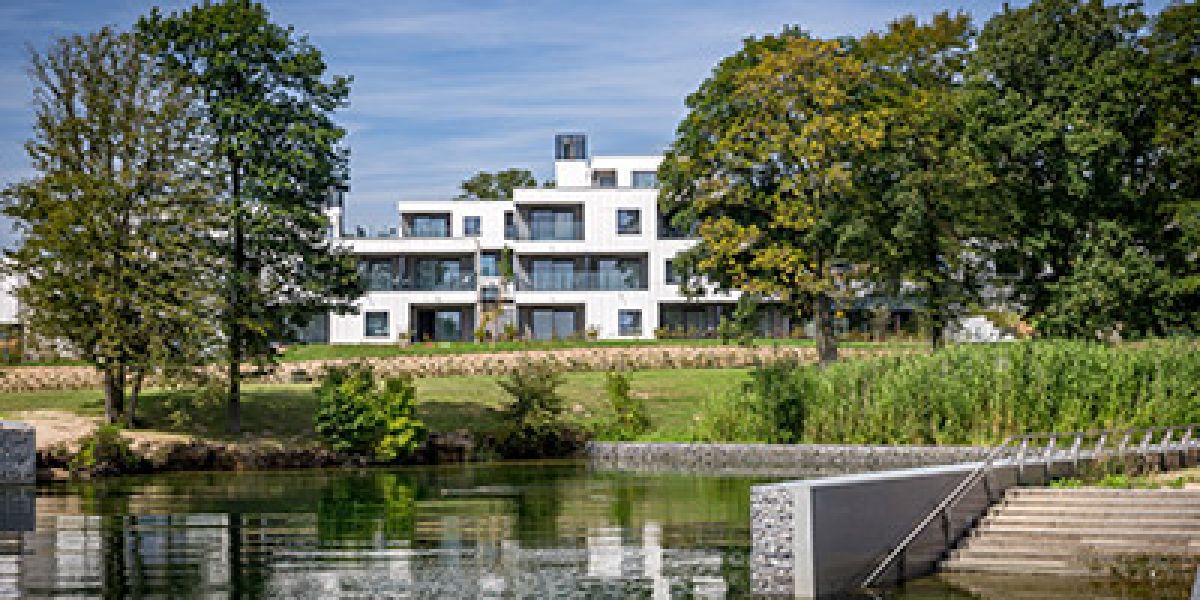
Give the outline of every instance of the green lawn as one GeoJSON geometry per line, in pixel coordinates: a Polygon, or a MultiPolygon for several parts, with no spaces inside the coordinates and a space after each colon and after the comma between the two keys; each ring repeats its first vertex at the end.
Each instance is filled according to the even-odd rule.
{"type": "MultiPolygon", "coordinates": [[[[674,369],[637,371],[630,374],[632,394],[645,399],[653,420],[654,429],[660,435],[687,430],[701,402],[714,394],[738,388],[748,369],[674,369]]],[[[500,423],[499,409],[508,397],[496,383],[497,376],[455,376],[416,380],[419,415],[433,431],[469,430],[483,432],[496,430],[500,423]]],[[[249,385],[244,387],[243,408],[244,431],[267,436],[312,436],[316,399],[311,385],[249,385]]],[[[193,392],[151,390],[143,395],[139,408],[143,426],[150,429],[193,433],[213,437],[222,437],[225,407],[219,399],[207,399],[193,392]]],[[[0,394],[0,415],[32,410],[56,410],[85,415],[101,415],[103,411],[102,393],[97,390],[78,391],[46,391],[0,394]]],[[[580,423],[601,417],[607,404],[603,373],[565,373],[560,391],[570,419],[580,423]]]]}

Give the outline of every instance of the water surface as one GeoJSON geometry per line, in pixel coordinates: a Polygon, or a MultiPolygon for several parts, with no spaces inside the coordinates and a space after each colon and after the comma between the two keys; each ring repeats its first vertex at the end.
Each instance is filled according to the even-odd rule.
{"type": "MultiPolygon", "coordinates": [[[[379,598],[741,598],[749,596],[749,487],[763,478],[594,472],[581,462],[556,461],[392,469],[180,474],[114,478],[91,483],[38,485],[31,532],[0,534],[0,597],[379,598]]],[[[902,600],[961,600],[980,597],[929,579],[890,596],[902,600]]],[[[12,503],[0,530],[22,521],[18,504],[12,503]]]]}

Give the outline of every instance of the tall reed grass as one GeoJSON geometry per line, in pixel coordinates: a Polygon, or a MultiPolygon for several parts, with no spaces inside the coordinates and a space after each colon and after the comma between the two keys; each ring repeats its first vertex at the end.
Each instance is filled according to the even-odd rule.
{"type": "MultiPolygon", "coordinates": [[[[907,355],[844,361],[825,368],[778,363],[760,368],[747,386],[741,407],[754,406],[774,428],[770,441],[813,443],[956,444],[994,443],[1013,433],[1195,423],[1200,421],[1200,354],[1194,341],[1162,341],[1116,346],[1074,341],[1033,341],[986,345],[958,345],[930,355],[907,355]]],[[[699,438],[713,437],[699,431],[699,438]]]]}

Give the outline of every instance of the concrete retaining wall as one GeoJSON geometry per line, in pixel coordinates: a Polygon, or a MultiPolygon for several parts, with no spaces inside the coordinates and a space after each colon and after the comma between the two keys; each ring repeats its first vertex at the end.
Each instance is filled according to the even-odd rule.
{"type": "Polygon", "coordinates": [[[593,466],[600,469],[649,472],[698,472],[714,474],[740,474],[774,476],[811,476],[956,463],[983,459],[988,452],[987,448],[967,446],[888,446],[676,443],[618,443],[594,442],[587,445],[586,452],[593,466]]]}
{"type": "MultiPolygon", "coordinates": [[[[856,588],[885,555],[980,464],[961,464],[832,477],[754,486],[751,499],[753,545],[751,559],[752,590],[765,597],[813,598],[836,597],[856,588]]],[[[1027,462],[1021,467],[1006,463],[995,466],[988,477],[974,486],[946,518],[937,520],[920,535],[903,558],[882,581],[926,575],[967,530],[1008,487],[1024,484],[1043,485],[1049,478],[1070,475],[1092,460],[1085,454],[1078,459],[1060,458],[1027,462]]],[[[1200,463],[1200,451],[1178,447],[1129,458],[1167,469],[1200,463]]]]}
{"type": "Polygon", "coordinates": [[[23,484],[34,483],[36,475],[36,455],[35,432],[32,426],[24,423],[9,421],[0,421],[0,484],[23,484]]]}

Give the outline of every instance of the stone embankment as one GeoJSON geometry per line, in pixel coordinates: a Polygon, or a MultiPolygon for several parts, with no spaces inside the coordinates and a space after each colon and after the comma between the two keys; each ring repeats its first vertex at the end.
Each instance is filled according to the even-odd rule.
{"type": "MultiPolygon", "coordinates": [[[[417,377],[433,377],[457,375],[502,375],[531,362],[552,364],[566,371],[601,371],[620,369],[721,368],[745,367],[776,360],[793,360],[801,362],[816,362],[815,349],[810,347],[664,346],[641,347],[587,347],[537,351],[524,351],[435,355],[404,355],[388,357],[300,361],[279,363],[266,375],[253,380],[262,383],[292,383],[308,381],[318,376],[326,366],[356,363],[368,364],[384,375],[408,374],[417,377]]],[[[0,369],[0,393],[45,390],[98,389],[102,382],[100,374],[90,366],[19,366],[0,369]]],[[[908,348],[882,347],[878,348],[844,348],[839,351],[845,358],[915,352],[908,348]]]]}
{"type": "Polygon", "coordinates": [[[989,451],[987,447],[964,446],[930,446],[779,444],[665,443],[624,443],[592,442],[587,445],[586,453],[593,466],[600,469],[646,472],[695,472],[711,474],[735,474],[789,477],[848,473],[949,464],[983,459],[989,451]]]}

